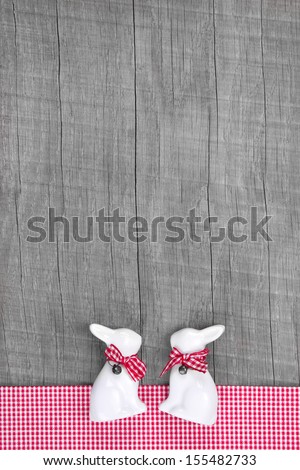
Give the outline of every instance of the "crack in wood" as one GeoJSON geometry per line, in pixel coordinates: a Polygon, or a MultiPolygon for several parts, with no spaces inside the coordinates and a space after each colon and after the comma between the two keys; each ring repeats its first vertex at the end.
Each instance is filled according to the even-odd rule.
{"type": "MultiPolygon", "coordinates": [[[[261,53],[262,75],[263,87],[264,119],[264,170],[262,178],[263,192],[265,211],[267,217],[268,214],[267,200],[266,191],[265,180],[267,176],[267,114],[266,91],[266,85],[264,67],[265,66],[264,61],[263,26],[263,0],[261,0],[260,7],[260,23],[261,33],[260,37],[261,53]]],[[[273,340],[272,319],[271,292],[270,258],[270,249],[269,240],[267,240],[267,267],[268,289],[268,298],[269,320],[269,332],[271,355],[272,368],[273,380],[273,384],[276,384],[275,372],[273,340]]]]}
{"type": "MultiPolygon", "coordinates": [[[[138,186],[137,175],[137,139],[138,129],[137,106],[137,75],[136,52],[136,34],[135,11],[135,4],[134,0],[132,0],[133,38],[133,53],[134,75],[134,193],[135,209],[135,213],[136,223],[138,220],[138,191],[137,184],[138,186]]],[[[137,235],[136,247],[137,265],[137,271],[138,291],[139,313],[140,330],[140,334],[143,338],[143,325],[142,310],[141,289],[140,266],[140,261],[139,242],[138,238],[139,236],[139,232],[138,227],[136,231],[137,235]]],[[[141,348],[140,354],[141,358],[143,357],[142,350],[141,348]]]]}

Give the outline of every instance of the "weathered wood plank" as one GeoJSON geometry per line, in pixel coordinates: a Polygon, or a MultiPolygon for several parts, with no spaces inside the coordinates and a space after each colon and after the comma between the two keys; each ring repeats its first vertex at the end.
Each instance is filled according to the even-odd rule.
{"type": "MultiPolygon", "coordinates": [[[[117,1],[1,0],[1,8],[1,186],[1,262],[0,385],[92,383],[103,361],[103,347],[88,333],[88,323],[99,322],[115,327],[127,326],[141,332],[144,342],[142,356],[149,366],[145,382],[156,383],[168,354],[170,333],[183,326],[203,327],[213,323],[225,323],[226,335],[213,346],[209,364],[219,384],[299,385],[299,314],[297,308],[299,288],[299,158],[299,34],[300,12],[299,2],[229,0],[160,2],[156,0],[117,1]],[[258,207],[258,219],[270,213],[269,232],[274,241],[268,243],[259,236],[257,242],[235,243],[227,239],[214,244],[200,226],[201,244],[186,238],[179,243],[164,242],[166,231],[160,223],[157,242],[102,242],[95,238],[91,243],[63,242],[62,223],[56,223],[57,242],[27,243],[27,220],[32,214],[47,217],[48,207],[54,207],[56,215],[80,218],[80,235],[86,235],[85,216],[95,216],[100,208],[111,214],[116,207],[125,218],[144,216],[150,225],[154,217],[186,216],[193,207],[200,217],[219,216],[218,226],[226,226],[229,219],[237,215],[250,219],[250,207],[258,207]]],[[[249,225],[235,227],[235,234],[249,233],[249,225]]],[[[216,235],[217,225],[212,224],[212,233],[216,235]]]]}
{"type": "Polygon", "coordinates": [[[213,172],[211,189],[215,212],[220,213],[225,220],[236,214],[249,218],[251,207],[258,207],[259,219],[266,214],[273,215],[269,225],[272,242],[267,243],[260,236],[257,242],[214,244],[215,307],[218,314],[218,321],[226,323],[227,328],[226,341],[217,346],[221,358],[231,356],[232,360],[225,360],[216,378],[220,382],[253,384],[258,383],[281,385],[299,383],[298,355],[299,347],[299,317],[295,313],[295,300],[298,295],[299,276],[297,272],[298,248],[297,236],[293,236],[292,219],[297,224],[297,185],[295,175],[297,158],[291,114],[297,112],[299,101],[293,83],[299,55],[295,46],[296,26],[294,16],[296,5],[291,3],[285,12],[279,2],[252,2],[250,6],[246,2],[232,3],[217,2],[215,12],[216,69],[218,92],[218,137],[211,165],[213,172]],[[288,83],[282,74],[284,69],[292,82],[288,83]],[[287,132],[293,135],[292,139],[285,136],[287,132]]]}
{"type": "MultiPolygon", "coordinates": [[[[252,3],[250,7],[245,2],[185,3],[184,7],[178,2],[156,8],[156,2],[138,2],[141,23],[136,23],[140,41],[140,68],[144,73],[138,80],[138,124],[138,140],[140,144],[139,209],[153,217],[157,205],[162,213],[182,215],[198,201],[201,216],[218,216],[222,227],[232,217],[238,215],[250,219],[250,207],[257,207],[259,219],[268,213],[273,215],[271,230],[274,241],[268,243],[260,237],[257,242],[232,243],[229,239],[219,243],[203,243],[200,249],[193,244],[145,246],[141,250],[142,280],[143,317],[146,340],[146,355],[151,367],[150,378],[155,382],[164,354],[160,344],[166,337],[159,332],[171,332],[181,326],[203,327],[208,323],[223,323],[227,326],[226,338],[217,342],[213,350],[212,364],[217,382],[243,384],[299,384],[299,317],[294,312],[299,280],[296,267],[298,239],[288,234],[294,232],[290,220],[296,220],[297,188],[293,172],[288,172],[285,181],[288,186],[282,187],[283,168],[296,162],[295,144],[284,139],[280,146],[286,154],[274,159],[280,143],[273,140],[278,134],[278,119],[283,100],[274,91],[285,58],[288,64],[297,64],[297,48],[289,46],[294,43],[295,4],[278,15],[281,5],[252,3]],[[288,190],[293,200],[292,204],[285,198],[288,190]],[[285,263],[279,260],[284,252],[285,263]]],[[[293,105],[287,93],[286,109],[298,108],[297,96],[292,89],[293,105]]],[[[285,125],[290,129],[291,115],[285,125]]],[[[289,77],[293,76],[293,69],[288,69],[289,77]]]]}
{"type": "MultiPolygon", "coordinates": [[[[187,217],[189,209],[196,208],[204,218],[208,215],[207,199],[209,115],[214,102],[215,86],[213,76],[211,17],[208,4],[204,2],[183,4],[179,2],[161,4],[159,8],[156,2],[136,2],[137,99],[137,167],[138,173],[137,196],[139,213],[151,221],[157,216],[169,217],[174,216],[187,217]]],[[[194,244],[187,238],[178,243],[164,241],[166,230],[160,229],[158,243],[145,242],[140,245],[141,290],[142,306],[142,330],[145,337],[145,355],[148,365],[148,380],[155,383],[168,357],[170,334],[183,326],[200,327],[210,324],[212,320],[212,287],[210,246],[208,237],[200,244],[194,244]]]]}
{"type": "MultiPolygon", "coordinates": [[[[130,242],[105,244],[98,240],[88,243],[63,243],[62,224],[57,224],[58,243],[29,244],[26,240],[27,233],[26,222],[31,215],[47,216],[48,207],[54,207],[56,215],[87,217],[97,215],[97,210],[105,207],[105,212],[111,212],[114,207],[119,207],[125,216],[133,216],[135,212],[134,187],[134,108],[132,32],[131,20],[132,12],[127,3],[89,2],[16,2],[13,7],[9,2],[4,4],[4,36],[9,46],[5,52],[5,57],[10,66],[8,81],[2,86],[8,103],[6,113],[10,126],[7,130],[10,147],[6,153],[8,169],[3,165],[3,180],[10,178],[2,205],[5,221],[3,237],[6,244],[2,266],[2,281],[3,321],[6,343],[1,346],[8,357],[1,382],[19,384],[54,383],[91,383],[100,367],[99,342],[93,340],[87,328],[90,322],[102,322],[117,328],[121,323],[139,331],[139,304],[137,276],[136,246],[130,242]],[[16,210],[18,210],[18,228],[16,224],[16,210]],[[19,189],[19,176],[22,185],[19,189]]],[[[87,229],[83,221],[82,234],[87,229]]]]}

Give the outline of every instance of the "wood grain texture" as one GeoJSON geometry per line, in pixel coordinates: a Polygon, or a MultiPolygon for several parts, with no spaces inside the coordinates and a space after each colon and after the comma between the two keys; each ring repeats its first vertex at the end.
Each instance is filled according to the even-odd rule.
{"type": "MultiPolygon", "coordinates": [[[[0,282],[1,313],[0,334],[0,385],[73,384],[92,383],[103,362],[103,346],[88,332],[88,323],[97,322],[113,327],[127,326],[143,335],[141,355],[149,367],[144,383],[164,383],[157,378],[168,356],[170,334],[184,326],[200,328],[219,322],[226,326],[226,334],[211,347],[210,368],[218,384],[296,385],[300,384],[299,251],[299,213],[300,37],[300,6],[297,1],[195,0],[180,1],[138,0],[113,1],[99,0],[1,0],[1,211],[0,282]],[[27,221],[32,215],[47,217],[49,207],[69,219],[78,216],[81,236],[86,234],[85,216],[95,217],[102,207],[108,215],[117,207],[126,219],[143,215],[150,225],[154,217],[187,217],[193,207],[202,218],[218,216],[218,225],[210,223],[213,236],[233,216],[250,218],[251,207],[257,207],[259,220],[267,214],[273,216],[268,225],[272,242],[249,240],[250,227],[235,226],[235,234],[247,233],[248,240],[236,244],[227,238],[215,244],[200,227],[201,244],[186,237],[179,243],[165,242],[166,228],[158,224],[158,240],[135,243],[126,238],[124,243],[99,241],[95,229],[93,242],[63,242],[63,223],[56,223],[56,242],[28,243],[27,221]]],[[[188,233],[188,222],[182,226],[188,233]]]]}

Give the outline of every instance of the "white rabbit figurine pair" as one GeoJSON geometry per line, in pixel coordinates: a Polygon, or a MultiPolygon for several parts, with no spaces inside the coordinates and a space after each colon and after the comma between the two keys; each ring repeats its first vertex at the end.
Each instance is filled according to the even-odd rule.
{"type": "MultiPolygon", "coordinates": [[[[171,337],[172,350],[170,354],[170,358],[161,375],[171,368],[170,383],[170,390],[168,398],[160,404],[159,409],[164,412],[189,421],[212,426],[216,422],[218,400],[216,387],[212,378],[207,369],[207,364],[205,360],[208,350],[204,346],[220,337],[226,328],[221,325],[216,325],[200,330],[185,328],[174,333],[171,337]]],[[[92,324],[89,329],[97,338],[105,342],[108,346],[105,352],[107,361],[94,383],[91,394],[90,415],[92,420],[102,422],[133,416],[146,411],[146,405],[138,398],[138,382],[145,375],[146,366],[136,355],[143,341],[140,335],[131,330],[123,328],[114,330],[97,324],[92,324]]]]}

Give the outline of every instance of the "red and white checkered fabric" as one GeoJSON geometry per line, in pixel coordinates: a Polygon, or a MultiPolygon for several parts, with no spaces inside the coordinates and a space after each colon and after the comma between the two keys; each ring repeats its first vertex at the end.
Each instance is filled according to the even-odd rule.
{"type": "Polygon", "coordinates": [[[118,348],[113,344],[112,344],[106,348],[104,353],[108,361],[114,361],[115,363],[123,365],[134,382],[141,380],[145,375],[147,369],[145,363],[139,358],[135,355],[128,356],[124,356],[118,348]]]}
{"type": "Polygon", "coordinates": [[[218,386],[219,404],[217,423],[213,426],[202,426],[173,417],[158,410],[158,404],[168,396],[168,386],[146,385],[139,388],[140,398],[147,404],[148,410],[145,414],[108,423],[93,423],[89,419],[90,386],[12,387],[0,387],[0,449],[67,449],[71,450],[96,449],[102,450],[135,449],[190,449],[300,449],[300,422],[299,414],[300,388],[266,387],[218,386]]]}
{"type": "Polygon", "coordinates": [[[206,373],[208,365],[206,361],[206,357],[209,352],[208,348],[193,353],[187,354],[182,353],[178,348],[174,347],[171,351],[169,355],[169,359],[167,363],[161,373],[160,377],[166,373],[169,369],[173,368],[176,364],[181,364],[190,368],[198,371],[202,373],[206,373]]]}

